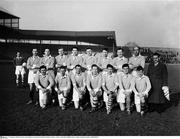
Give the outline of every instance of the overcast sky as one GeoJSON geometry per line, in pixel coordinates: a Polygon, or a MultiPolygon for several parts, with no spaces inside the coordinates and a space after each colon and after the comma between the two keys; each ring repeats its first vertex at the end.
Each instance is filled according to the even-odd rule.
{"type": "Polygon", "coordinates": [[[0,0],[0,5],[1,9],[4,9],[15,15],[20,17],[20,28],[23,29],[44,30],[73,31],[116,31],[116,39],[117,45],[123,45],[130,41],[135,42],[141,46],[156,47],[180,47],[180,1],[174,1],[170,0],[166,1],[158,0],[160,1],[154,0],[135,0],[131,1],[119,0],[0,0]]]}

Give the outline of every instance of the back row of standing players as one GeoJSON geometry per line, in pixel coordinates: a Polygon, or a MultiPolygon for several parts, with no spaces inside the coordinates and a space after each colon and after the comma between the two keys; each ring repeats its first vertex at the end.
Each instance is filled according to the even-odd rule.
{"type": "MultiPolygon", "coordinates": [[[[103,49],[101,54],[94,56],[91,49],[87,47],[85,55],[79,55],[76,46],[72,50],[72,54],[68,56],[64,55],[63,48],[58,49],[59,55],[55,57],[55,58],[51,56],[49,49],[45,49],[43,57],[41,59],[38,55],[37,49],[32,49],[32,56],[28,58],[26,66],[23,62],[16,64],[16,72],[17,78],[19,74],[24,75],[24,70],[23,66],[25,65],[29,71],[28,76],[28,83],[30,87],[30,91],[29,95],[30,99],[29,104],[33,103],[34,99],[35,89],[39,90],[39,99],[38,103],[43,110],[49,104],[49,100],[53,102],[55,101],[55,94],[57,94],[59,105],[62,109],[62,110],[66,109],[67,99],[71,96],[74,103],[75,109],[79,109],[83,110],[83,102],[86,95],[88,92],[90,99],[91,107],[92,107],[90,112],[96,111],[101,105],[103,100],[105,103],[107,114],[111,113],[112,107],[114,100],[118,102],[122,111],[127,110],[128,114],[132,113],[130,109],[131,99],[132,94],[133,96],[137,111],[142,115],[144,114],[145,106],[145,101],[151,88],[151,84],[149,78],[143,74],[145,64],[145,60],[144,56],[140,55],[140,48],[136,45],[133,50],[133,56],[129,59],[124,57],[123,49],[119,48],[117,51],[117,57],[113,58],[108,57],[108,49],[103,49]]],[[[19,84],[18,78],[17,80],[17,84],[19,84]]]]}

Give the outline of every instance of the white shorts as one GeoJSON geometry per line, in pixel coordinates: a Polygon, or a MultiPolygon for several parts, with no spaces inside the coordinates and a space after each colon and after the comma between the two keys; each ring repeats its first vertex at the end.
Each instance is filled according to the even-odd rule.
{"type": "Polygon", "coordinates": [[[117,96],[117,102],[120,103],[125,103],[126,96],[125,95],[122,90],[119,90],[117,96]]]}
{"type": "Polygon", "coordinates": [[[17,75],[21,75],[19,74],[24,75],[26,73],[25,70],[26,69],[22,66],[16,66],[15,74],[17,75]]]}
{"type": "Polygon", "coordinates": [[[43,93],[40,89],[39,92],[39,103],[41,107],[44,107],[49,101],[49,93],[51,92],[43,93]]]}
{"type": "Polygon", "coordinates": [[[59,100],[64,98],[63,94],[61,93],[62,94],[58,94],[58,98],[59,100]]]}
{"type": "MultiPolygon", "coordinates": [[[[58,94],[58,99],[63,99],[64,97],[62,93],[60,94],[58,94]]],[[[62,91],[66,91],[68,94],[70,90],[68,90],[65,88],[61,88],[62,91]]]]}
{"type": "Polygon", "coordinates": [[[34,83],[34,78],[35,80],[36,72],[35,74],[33,70],[29,70],[28,79],[28,83],[34,83]]]}
{"type": "Polygon", "coordinates": [[[79,101],[80,99],[79,94],[76,90],[76,89],[73,88],[73,97],[72,101],[79,101]]]}

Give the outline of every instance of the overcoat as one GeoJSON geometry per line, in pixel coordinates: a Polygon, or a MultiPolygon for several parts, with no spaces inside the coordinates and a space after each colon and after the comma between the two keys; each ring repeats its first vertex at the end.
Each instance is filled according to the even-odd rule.
{"type": "Polygon", "coordinates": [[[167,102],[167,99],[166,99],[162,90],[163,85],[164,86],[168,86],[168,73],[166,65],[160,62],[155,66],[154,63],[150,63],[148,67],[147,76],[149,77],[152,87],[150,92],[149,93],[148,101],[149,103],[160,104],[167,102]]]}

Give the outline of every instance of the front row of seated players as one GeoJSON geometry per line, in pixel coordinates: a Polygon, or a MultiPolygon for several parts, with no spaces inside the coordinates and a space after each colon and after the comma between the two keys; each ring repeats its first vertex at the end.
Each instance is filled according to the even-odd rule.
{"type": "Polygon", "coordinates": [[[99,72],[99,67],[93,63],[91,73],[86,74],[85,72],[82,72],[82,67],[79,65],[75,65],[75,74],[67,74],[65,65],[58,68],[58,72],[60,72],[56,75],[55,82],[52,77],[46,73],[46,66],[40,66],[40,73],[36,77],[35,83],[39,91],[39,102],[41,107],[45,109],[48,102],[48,97],[51,93],[53,87],[55,87],[55,91],[56,91],[58,95],[59,105],[62,109],[62,110],[66,109],[67,101],[71,94],[70,89],[71,91],[71,82],[73,87],[72,100],[76,109],[84,110],[83,103],[84,99],[85,101],[85,96],[87,92],[89,92],[91,107],[90,112],[94,112],[98,109],[101,103],[101,98],[102,96],[105,103],[107,114],[110,114],[112,110],[113,102],[116,100],[119,104],[121,111],[127,110],[128,114],[131,114],[130,106],[131,100],[131,95],[134,95],[134,102],[136,106],[136,111],[142,115],[144,115],[145,105],[146,98],[148,97],[148,92],[150,91],[151,87],[150,81],[148,77],[143,74],[143,68],[140,66],[137,67],[137,77],[135,77],[129,73],[129,64],[123,64],[122,68],[123,74],[117,74],[113,72],[114,68],[112,65],[108,64],[107,67],[107,74],[103,74],[99,72]]]}

